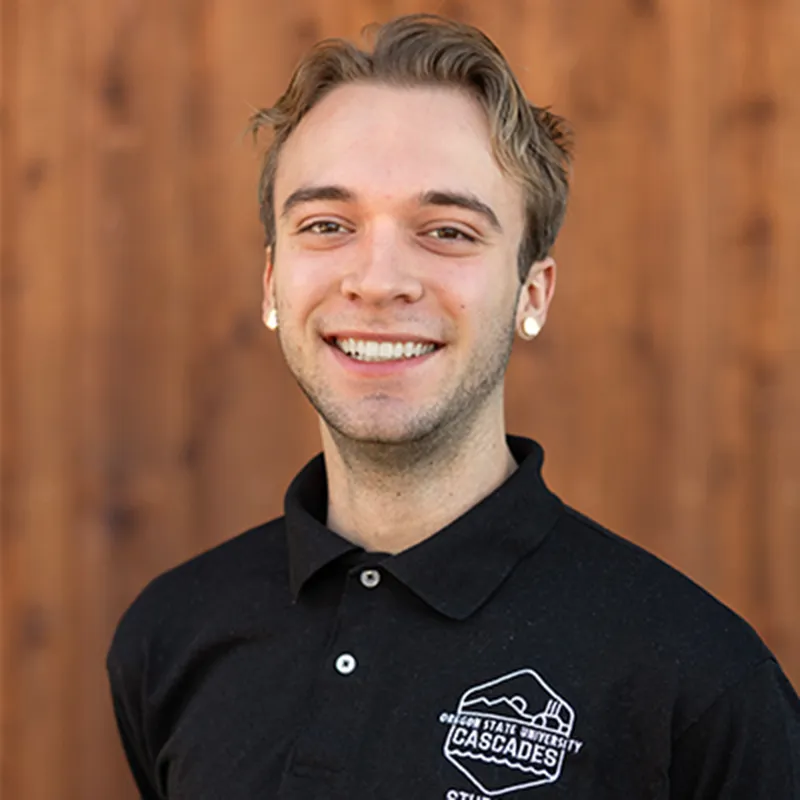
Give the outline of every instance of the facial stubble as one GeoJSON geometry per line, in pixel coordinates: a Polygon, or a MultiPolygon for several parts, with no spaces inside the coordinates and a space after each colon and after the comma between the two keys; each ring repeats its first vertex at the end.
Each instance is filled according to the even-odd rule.
{"type": "Polygon", "coordinates": [[[403,470],[441,463],[455,456],[473,432],[488,404],[496,399],[502,408],[502,385],[512,349],[514,330],[513,318],[496,321],[490,330],[484,330],[480,338],[480,347],[473,353],[462,379],[445,394],[422,408],[390,432],[386,423],[396,427],[391,397],[377,393],[365,399],[373,402],[377,409],[369,412],[370,419],[354,418],[355,409],[343,405],[346,401],[337,399],[332,389],[313,375],[306,375],[300,365],[295,363],[290,350],[281,342],[287,364],[299,386],[321,418],[345,461],[363,465],[369,463],[384,470],[403,470]]]}

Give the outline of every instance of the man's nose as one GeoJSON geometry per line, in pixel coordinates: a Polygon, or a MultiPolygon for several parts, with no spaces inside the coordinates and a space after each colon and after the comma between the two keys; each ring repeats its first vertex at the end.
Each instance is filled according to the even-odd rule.
{"type": "Polygon", "coordinates": [[[413,269],[413,245],[408,239],[408,234],[389,220],[375,225],[363,234],[348,270],[341,283],[341,292],[351,300],[359,300],[372,305],[384,305],[400,300],[411,303],[419,300],[423,293],[423,285],[413,269]]]}

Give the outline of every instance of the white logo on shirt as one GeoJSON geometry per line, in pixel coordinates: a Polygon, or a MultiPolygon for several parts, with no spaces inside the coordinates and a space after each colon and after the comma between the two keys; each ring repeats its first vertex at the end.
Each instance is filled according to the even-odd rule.
{"type": "Polygon", "coordinates": [[[483,793],[491,797],[556,782],[561,775],[562,767],[567,754],[578,754],[584,743],[571,737],[576,715],[572,707],[561,697],[532,669],[521,669],[469,689],[461,696],[456,712],[443,712],[438,719],[450,727],[443,748],[444,756],[483,793]]]}

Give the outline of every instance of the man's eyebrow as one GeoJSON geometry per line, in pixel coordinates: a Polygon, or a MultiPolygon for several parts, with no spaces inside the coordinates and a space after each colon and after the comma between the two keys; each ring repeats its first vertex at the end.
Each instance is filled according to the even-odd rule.
{"type": "Polygon", "coordinates": [[[485,217],[495,230],[502,233],[502,227],[497,216],[491,207],[471,194],[453,191],[439,190],[431,190],[421,194],[418,199],[420,205],[453,206],[466,209],[477,213],[485,217]]]}
{"type": "Polygon", "coordinates": [[[285,217],[293,208],[303,203],[319,200],[352,201],[355,196],[351,191],[340,186],[330,185],[323,186],[304,186],[292,192],[287,198],[283,204],[281,212],[281,217],[285,217]]]}

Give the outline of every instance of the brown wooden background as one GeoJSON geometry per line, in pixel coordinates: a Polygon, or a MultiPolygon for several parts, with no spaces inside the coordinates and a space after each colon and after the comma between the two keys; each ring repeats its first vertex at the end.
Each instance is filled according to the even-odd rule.
{"type": "Polygon", "coordinates": [[[531,96],[573,120],[578,144],[574,198],[557,254],[562,269],[550,321],[540,339],[515,353],[509,380],[510,427],[545,444],[549,482],[567,501],[677,565],[751,620],[800,684],[800,223],[800,2],[793,0],[476,0],[428,3],[394,0],[0,0],[0,235],[2,243],[2,456],[0,784],[3,800],[101,800],[133,797],[110,710],[102,661],[116,619],[146,581],[166,567],[279,512],[285,484],[317,446],[316,423],[260,322],[261,235],[255,203],[257,151],[239,138],[251,106],[273,101],[306,46],[324,35],[355,35],[365,23],[416,9],[443,12],[481,25],[503,47],[531,96]]]}

